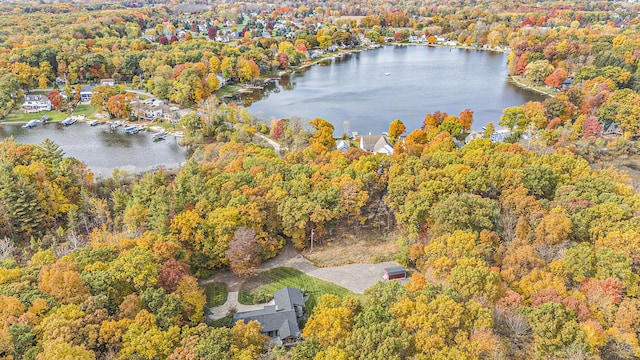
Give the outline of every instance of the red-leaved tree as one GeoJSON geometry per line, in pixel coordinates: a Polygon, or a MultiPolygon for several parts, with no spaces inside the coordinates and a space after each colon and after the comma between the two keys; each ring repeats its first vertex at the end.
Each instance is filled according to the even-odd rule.
{"type": "Polygon", "coordinates": [[[246,276],[254,274],[261,262],[260,255],[261,249],[260,245],[256,242],[256,235],[255,231],[249,228],[241,227],[234,234],[229,246],[228,255],[231,270],[237,275],[246,276]]]}
{"type": "Polygon", "coordinates": [[[54,89],[54,90],[49,91],[48,95],[47,96],[53,108],[57,110],[60,110],[61,106],[62,106],[63,98],[59,91],[54,89]]]}
{"type": "Polygon", "coordinates": [[[174,292],[177,288],[179,282],[184,276],[189,274],[189,265],[171,258],[164,263],[159,274],[158,285],[163,288],[169,293],[174,292]]]}
{"type": "Polygon", "coordinates": [[[589,116],[585,121],[583,125],[582,133],[582,137],[586,139],[588,138],[601,136],[603,132],[603,127],[602,125],[595,116],[589,116]]]}
{"type": "Polygon", "coordinates": [[[212,26],[208,28],[208,37],[210,40],[214,40],[217,34],[217,28],[212,26]]]}

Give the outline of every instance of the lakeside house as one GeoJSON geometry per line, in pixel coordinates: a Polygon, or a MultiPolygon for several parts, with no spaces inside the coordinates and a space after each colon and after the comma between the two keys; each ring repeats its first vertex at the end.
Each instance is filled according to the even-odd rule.
{"type": "Polygon", "coordinates": [[[101,79],[100,81],[100,85],[103,86],[115,86],[115,80],[113,79],[101,79]]]}
{"type": "Polygon", "coordinates": [[[85,85],[81,87],[80,96],[80,101],[83,103],[89,103],[93,95],[92,89],[93,91],[94,86],[86,85],[85,85]]]}
{"type": "Polygon", "coordinates": [[[483,138],[484,136],[483,132],[473,131],[464,139],[464,143],[467,144],[471,143],[470,142],[479,138],[483,138]]]}
{"type": "Polygon", "coordinates": [[[299,289],[286,287],[274,293],[273,305],[265,305],[263,309],[234,313],[234,323],[238,320],[242,320],[246,322],[255,321],[259,322],[263,328],[262,333],[268,336],[273,344],[277,346],[293,346],[300,340],[301,332],[300,326],[306,320],[307,312],[305,304],[306,300],[299,289]]]}
{"type": "Polygon", "coordinates": [[[177,106],[169,104],[165,104],[163,100],[155,98],[144,100],[136,100],[131,102],[132,115],[143,121],[156,121],[154,120],[167,121],[174,124],[177,123],[182,116],[192,111],[189,109],[182,109],[177,106]]]}
{"type": "Polygon", "coordinates": [[[51,101],[47,97],[43,95],[24,95],[24,103],[22,106],[26,113],[35,113],[43,111],[50,111],[52,107],[51,101]]]}
{"type": "Polygon", "coordinates": [[[387,136],[383,134],[375,135],[368,134],[370,135],[361,135],[359,140],[360,148],[363,150],[376,154],[380,153],[384,154],[389,155],[393,154],[394,148],[389,142],[387,136]]]}

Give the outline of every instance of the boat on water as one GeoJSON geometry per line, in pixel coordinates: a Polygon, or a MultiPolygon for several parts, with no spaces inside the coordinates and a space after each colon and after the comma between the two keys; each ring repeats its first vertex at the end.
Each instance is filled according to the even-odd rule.
{"type": "Polygon", "coordinates": [[[99,121],[97,120],[93,120],[87,123],[91,126],[95,126],[99,124],[99,121]]]}
{"type": "Polygon", "coordinates": [[[167,133],[165,132],[159,132],[161,133],[157,133],[152,136],[152,141],[158,141],[165,140],[167,135],[167,133]]]}
{"type": "Polygon", "coordinates": [[[135,126],[129,126],[124,128],[124,132],[128,135],[134,135],[138,133],[142,129],[140,129],[135,126]]]}
{"type": "Polygon", "coordinates": [[[37,119],[33,119],[22,125],[22,128],[31,128],[36,127],[39,121],[37,119]]]}
{"type": "Polygon", "coordinates": [[[122,123],[120,121],[116,121],[111,124],[111,129],[113,130],[120,126],[122,126],[122,123]]]}
{"type": "Polygon", "coordinates": [[[390,76],[392,74],[388,72],[387,72],[383,74],[386,76],[390,76]]]}
{"type": "Polygon", "coordinates": [[[77,118],[75,117],[71,117],[67,118],[61,122],[64,126],[69,126],[77,122],[77,118]]]}

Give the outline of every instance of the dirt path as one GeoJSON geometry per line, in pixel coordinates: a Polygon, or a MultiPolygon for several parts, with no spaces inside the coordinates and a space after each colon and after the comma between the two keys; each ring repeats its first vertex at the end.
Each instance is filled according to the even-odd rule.
{"type": "MultiPolygon", "coordinates": [[[[278,267],[290,267],[298,270],[310,276],[337,284],[361,295],[368,288],[382,279],[383,269],[390,266],[398,266],[396,262],[388,262],[373,264],[355,264],[333,267],[319,268],[314,265],[291,246],[287,246],[276,258],[268,260],[259,267],[259,273],[278,267]]],[[[260,309],[266,304],[248,305],[243,305],[238,302],[238,293],[242,284],[247,280],[227,271],[201,282],[201,286],[210,282],[221,282],[226,283],[229,291],[227,301],[223,305],[210,308],[211,313],[208,318],[215,320],[223,318],[233,309],[237,311],[247,311],[260,309]]]]}

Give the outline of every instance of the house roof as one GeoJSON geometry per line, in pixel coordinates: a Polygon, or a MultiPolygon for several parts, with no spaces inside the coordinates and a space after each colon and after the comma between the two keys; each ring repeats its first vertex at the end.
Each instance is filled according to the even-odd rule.
{"type": "Polygon", "coordinates": [[[48,101],[48,98],[43,95],[25,95],[25,101],[48,101]]]}
{"type": "Polygon", "coordinates": [[[389,275],[404,274],[406,273],[406,269],[402,266],[392,266],[384,269],[385,272],[389,275]]]}
{"type": "Polygon", "coordinates": [[[252,321],[256,321],[260,323],[264,332],[278,331],[281,339],[291,336],[300,336],[300,329],[297,323],[296,314],[293,309],[283,310],[277,309],[276,305],[268,305],[262,309],[251,311],[241,312],[234,314],[234,321],[243,320],[246,322],[252,321]]]}
{"type": "Polygon", "coordinates": [[[393,147],[388,141],[385,135],[381,136],[379,140],[375,143],[373,152],[376,153],[382,152],[384,149],[385,151],[384,152],[388,152],[389,150],[393,153],[393,147]]]}
{"type": "Polygon", "coordinates": [[[361,148],[364,150],[368,151],[373,152],[374,149],[376,144],[383,135],[363,135],[362,134],[360,144],[361,142],[361,148]]]}
{"type": "Polygon", "coordinates": [[[350,148],[350,145],[348,141],[346,140],[338,140],[336,143],[336,149],[344,151],[350,148]]]}
{"type": "Polygon", "coordinates": [[[393,153],[393,147],[388,141],[386,135],[361,135],[360,140],[360,147],[364,150],[375,153],[393,153]]]}
{"type": "Polygon", "coordinates": [[[298,326],[296,322],[294,321],[293,323],[288,319],[284,321],[282,325],[279,329],[279,336],[281,339],[285,339],[291,337],[297,337],[300,335],[300,331],[298,326]]]}
{"type": "Polygon", "coordinates": [[[286,287],[281,289],[274,293],[274,302],[278,310],[289,310],[294,309],[294,305],[304,306],[305,304],[301,291],[298,289],[286,287]]]}
{"type": "Polygon", "coordinates": [[[250,311],[234,313],[234,321],[243,320],[246,322],[253,321],[258,321],[261,325],[265,333],[277,331],[279,340],[285,339],[289,337],[299,337],[301,332],[298,323],[298,315],[294,306],[304,306],[305,302],[300,289],[285,287],[274,293],[274,305],[266,305],[261,309],[250,311]]]}
{"type": "Polygon", "coordinates": [[[622,133],[619,128],[617,124],[613,122],[610,122],[604,129],[604,134],[607,135],[615,134],[617,135],[621,135],[622,133]]]}

